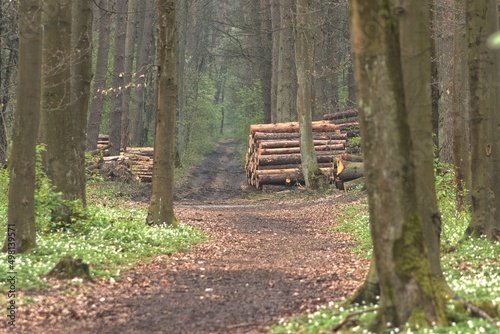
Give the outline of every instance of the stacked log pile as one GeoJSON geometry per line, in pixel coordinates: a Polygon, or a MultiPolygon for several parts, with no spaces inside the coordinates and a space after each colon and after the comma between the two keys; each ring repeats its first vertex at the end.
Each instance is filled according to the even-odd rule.
{"type": "MultiPolygon", "coordinates": [[[[287,123],[269,124],[257,124],[251,125],[245,165],[247,183],[260,189],[268,185],[295,185],[304,183],[301,166],[299,131],[299,125],[296,121],[287,123]]],[[[347,151],[348,139],[359,136],[359,126],[357,121],[358,111],[353,109],[325,115],[323,121],[313,122],[313,140],[319,166],[321,170],[338,188],[346,191],[357,187],[362,184],[363,168],[361,156],[349,153],[359,153],[361,148],[357,147],[351,150],[347,151]]]]}
{"type": "Polygon", "coordinates": [[[354,143],[350,139],[357,137],[360,137],[360,130],[358,120],[358,116],[359,114],[357,109],[349,109],[346,110],[324,115],[322,119],[330,121],[338,125],[342,132],[346,133],[347,137],[346,149],[346,153],[353,154],[361,154],[361,149],[359,143],[354,143]]]}
{"type": "MultiPolygon", "coordinates": [[[[259,124],[251,125],[250,129],[249,144],[246,156],[246,162],[245,166],[247,179],[247,183],[261,190],[264,185],[291,185],[302,184],[304,181],[301,168],[299,125],[296,121],[287,123],[267,124],[259,124]]],[[[330,178],[334,178],[336,157],[345,152],[346,134],[341,133],[335,124],[328,121],[313,122],[313,140],[317,156],[317,161],[322,172],[330,178]]]]}
{"type": "Polygon", "coordinates": [[[109,135],[100,134],[98,141],[97,151],[102,152],[104,165],[101,169],[106,170],[113,169],[112,165],[117,167],[115,168],[122,168],[122,166],[128,166],[134,177],[136,179],[140,182],[151,182],[152,178],[153,162],[153,155],[154,151],[152,147],[128,147],[125,152],[121,152],[119,156],[109,156],[109,135]]]}

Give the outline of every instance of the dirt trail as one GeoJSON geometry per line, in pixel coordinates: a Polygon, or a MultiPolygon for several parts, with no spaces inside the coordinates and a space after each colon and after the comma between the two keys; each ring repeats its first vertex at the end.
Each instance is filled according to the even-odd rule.
{"type": "Polygon", "coordinates": [[[241,147],[229,138],[220,142],[218,146],[210,153],[205,157],[200,165],[192,169],[187,183],[175,191],[175,199],[184,203],[185,201],[194,202],[217,201],[240,198],[243,194],[242,189],[246,188],[246,181],[245,174],[241,161],[239,161],[241,147]]]}
{"type": "Polygon", "coordinates": [[[268,333],[270,325],[277,323],[281,318],[311,310],[350,295],[363,279],[368,263],[351,255],[353,243],[347,235],[330,231],[335,224],[334,210],[355,200],[340,194],[309,200],[276,198],[270,195],[247,199],[249,193],[243,193],[240,186],[245,184],[244,172],[236,159],[238,146],[227,140],[198,168],[193,170],[190,183],[177,190],[176,211],[183,223],[198,227],[211,236],[212,240],[185,253],[159,257],[150,264],[139,266],[124,275],[122,282],[100,282],[80,288],[73,288],[70,296],[59,289],[31,293],[38,301],[21,311],[26,316],[19,320],[20,332],[28,333],[268,333]]]}

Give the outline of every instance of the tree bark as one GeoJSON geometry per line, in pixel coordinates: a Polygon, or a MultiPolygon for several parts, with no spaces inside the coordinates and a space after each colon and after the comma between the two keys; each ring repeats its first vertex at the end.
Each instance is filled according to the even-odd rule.
{"type": "Polygon", "coordinates": [[[121,147],[122,129],[123,101],[123,94],[125,87],[124,73],[125,69],[125,52],[127,25],[126,17],[127,19],[128,0],[121,0],[116,3],[115,24],[115,31],[114,58],[112,82],[111,108],[110,115],[110,155],[119,155],[121,147]]]}
{"type": "Polygon", "coordinates": [[[487,48],[486,40],[494,32],[498,30],[498,15],[497,2],[493,0],[484,0],[478,1],[466,0],[466,19],[469,50],[468,55],[470,98],[471,161],[471,186],[472,212],[470,224],[466,231],[467,236],[477,237],[484,236],[493,240],[500,238],[500,220],[496,219],[496,202],[494,185],[493,162],[497,155],[493,130],[498,131],[498,127],[492,125],[495,120],[495,115],[499,113],[498,106],[496,102],[496,81],[499,76],[498,67],[498,61],[494,51],[487,48]]]}
{"type": "Polygon", "coordinates": [[[158,32],[157,41],[157,69],[158,73],[157,100],[155,119],[156,130],[155,134],[153,168],[152,193],[147,219],[147,224],[178,226],[178,221],[174,214],[173,202],[174,180],[175,145],[176,107],[177,97],[176,50],[176,0],[157,0],[157,27],[158,32]]]}
{"type": "Polygon", "coordinates": [[[440,282],[444,288],[451,292],[445,280],[440,263],[440,244],[441,222],[437,201],[434,172],[433,107],[431,82],[433,78],[432,73],[433,66],[431,62],[432,51],[429,25],[429,9],[428,4],[409,0],[404,0],[401,7],[405,11],[405,15],[399,15],[400,41],[406,109],[409,115],[410,131],[413,147],[413,163],[415,167],[415,185],[421,221],[424,233],[424,239],[427,243],[431,274],[435,283],[440,282]]]}
{"type": "Polygon", "coordinates": [[[272,31],[272,52],[271,65],[272,69],[271,88],[271,123],[275,123],[279,122],[277,111],[278,81],[279,71],[279,56],[280,52],[279,45],[281,31],[280,26],[280,13],[281,9],[280,0],[269,0],[270,4],[271,21],[272,31]]]}
{"type": "Polygon", "coordinates": [[[155,0],[146,0],[144,5],[145,9],[145,17],[142,25],[141,36],[139,39],[140,45],[137,50],[136,69],[137,81],[133,96],[131,109],[130,136],[130,144],[133,146],[142,146],[146,143],[143,139],[143,127],[147,121],[142,117],[145,113],[145,104],[147,87],[148,83],[147,78],[147,74],[150,70],[151,72],[149,55],[153,52],[154,49],[151,42],[153,41],[155,13],[154,8],[155,4],[155,0]]]}
{"type": "MultiPolygon", "coordinates": [[[[41,127],[42,135],[42,142],[47,146],[44,155],[44,165],[48,176],[51,180],[57,192],[62,192],[65,200],[80,200],[85,204],[85,189],[84,169],[82,165],[82,151],[84,146],[82,141],[78,134],[85,130],[78,128],[86,126],[82,122],[84,116],[73,110],[71,88],[72,62],[74,58],[72,54],[72,2],[64,0],[46,0],[44,4],[43,58],[42,107],[41,127]],[[58,8],[57,14],[54,15],[54,8],[58,8]]],[[[67,207],[61,207],[59,213],[69,225],[70,213],[67,207]]]]}
{"type": "Polygon", "coordinates": [[[73,18],[72,33],[72,43],[73,49],[71,63],[71,95],[72,99],[71,103],[73,114],[73,139],[76,151],[77,159],[72,169],[76,172],[75,179],[75,185],[81,193],[76,197],[81,199],[84,206],[86,205],[86,191],[85,186],[86,182],[85,165],[86,129],[88,108],[90,96],[90,89],[92,77],[92,30],[93,14],[92,10],[93,0],[78,0],[73,2],[72,14],[73,18]]]}
{"type": "Polygon", "coordinates": [[[123,104],[122,109],[123,107],[121,118],[121,145],[125,150],[130,141],[129,137],[130,131],[130,107],[132,91],[133,87],[132,82],[134,76],[133,71],[134,58],[136,41],[137,41],[137,32],[138,30],[137,23],[139,4],[139,0],[128,0],[129,2],[127,17],[126,39],[125,44],[123,81],[124,81],[122,102],[123,104]]]}
{"type": "Polygon", "coordinates": [[[12,138],[12,149],[10,161],[10,183],[8,193],[8,222],[5,243],[2,250],[10,255],[27,252],[36,247],[35,202],[35,151],[40,118],[42,43],[41,0],[27,0],[20,2],[19,13],[19,36],[20,40],[17,105],[14,120],[12,138]]]}
{"type": "MultiPolygon", "coordinates": [[[[110,14],[103,10],[99,10],[99,37],[96,63],[92,97],[91,109],[88,121],[87,132],[87,150],[93,150],[97,148],[97,146],[105,95],[107,84],[108,61],[110,45],[110,14]]],[[[99,7],[104,8],[109,8],[109,0],[100,0],[99,7]]]]}
{"type": "Polygon", "coordinates": [[[292,75],[295,73],[294,50],[293,25],[293,2],[296,0],[281,0],[281,9],[280,28],[281,26],[279,45],[279,53],[277,93],[277,122],[289,122],[297,119],[296,104],[296,96],[293,91],[293,81],[297,79],[292,75]]]}
{"type": "MultiPolygon", "coordinates": [[[[400,52],[398,20],[394,15],[401,12],[391,7],[387,1],[381,0],[365,1],[353,0],[352,17],[357,92],[359,105],[365,167],[368,172],[365,177],[366,181],[372,239],[374,248],[374,261],[378,276],[381,294],[378,314],[370,329],[377,332],[385,331],[387,327],[402,327],[407,323],[413,324],[417,323],[421,326],[434,324],[447,325],[444,298],[439,285],[433,282],[424,231],[425,226],[418,207],[416,180],[415,170],[413,166],[415,157],[407,119],[408,113],[405,103],[405,89],[400,52]],[[370,30],[366,30],[366,25],[371,22],[379,22],[370,30]]],[[[427,179],[419,181],[429,183],[434,181],[427,179]]],[[[416,15],[412,12],[407,15],[416,15]]]]}
{"type": "Polygon", "coordinates": [[[452,121],[453,123],[451,136],[452,136],[451,142],[455,169],[456,202],[459,209],[463,210],[470,206],[471,173],[470,154],[469,107],[468,73],[467,53],[468,49],[467,34],[465,26],[465,0],[455,0],[454,8],[455,12],[455,17],[453,63],[453,74],[452,121]]]}
{"type": "Polygon", "coordinates": [[[295,54],[297,70],[298,91],[297,94],[297,108],[300,131],[300,149],[303,174],[306,186],[311,189],[318,189],[326,185],[328,181],[319,169],[314,147],[312,131],[313,97],[312,91],[314,44],[312,15],[308,0],[297,0],[296,7],[297,14],[296,18],[297,22],[297,36],[295,54]]]}

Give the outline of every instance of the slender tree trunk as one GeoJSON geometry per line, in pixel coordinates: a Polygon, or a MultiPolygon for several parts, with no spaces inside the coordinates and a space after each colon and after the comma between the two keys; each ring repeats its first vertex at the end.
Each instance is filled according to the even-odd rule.
{"type": "Polygon", "coordinates": [[[137,20],[139,5],[138,0],[129,0],[127,20],[127,27],[125,47],[124,78],[123,76],[124,83],[123,98],[123,107],[121,121],[121,125],[122,129],[121,134],[121,145],[125,150],[130,141],[129,138],[130,130],[129,126],[130,120],[130,107],[132,87],[134,57],[137,38],[137,20]]]}
{"type": "Polygon", "coordinates": [[[277,99],[277,122],[287,122],[296,120],[297,115],[296,110],[296,97],[293,93],[292,81],[297,80],[293,76],[295,72],[294,53],[293,22],[293,0],[282,0],[281,5],[281,10],[280,27],[281,27],[279,43],[279,53],[277,99]]]}
{"type": "MultiPolygon", "coordinates": [[[[87,130],[87,141],[86,146],[89,151],[97,148],[98,137],[100,128],[103,107],[104,105],[105,92],[107,84],[108,61],[110,45],[110,25],[111,17],[109,13],[99,9],[99,16],[98,20],[99,24],[99,37],[96,63],[92,97],[91,109],[88,121],[87,130]]],[[[100,0],[99,5],[102,8],[109,8],[109,0],[100,0]]]]}
{"type": "Polygon", "coordinates": [[[271,123],[278,123],[277,105],[278,87],[279,65],[279,56],[280,52],[279,45],[281,31],[280,26],[280,13],[281,9],[280,0],[269,0],[270,2],[271,21],[272,31],[272,57],[271,61],[272,65],[271,94],[271,123]]]}
{"type": "Polygon", "coordinates": [[[173,203],[174,179],[176,109],[177,95],[176,50],[176,0],[157,0],[157,11],[158,15],[157,22],[158,31],[157,42],[157,65],[158,74],[157,101],[155,119],[156,127],[154,149],[152,191],[150,206],[148,212],[147,223],[159,225],[164,224],[178,226],[178,221],[174,214],[173,203]]]}
{"type": "Polygon", "coordinates": [[[145,113],[145,105],[147,86],[148,85],[147,76],[148,72],[152,70],[150,62],[150,55],[153,51],[152,43],[154,31],[154,26],[155,13],[154,8],[155,4],[155,0],[145,0],[145,11],[146,11],[140,39],[141,46],[137,51],[136,67],[137,83],[134,91],[131,108],[130,139],[130,144],[133,146],[142,146],[145,142],[142,135],[144,126],[143,117],[145,113]]]}
{"type": "Polygon", "coordinates": [[[12,153],[10,161],[10,183],[8,193],[8,221],[6,237],[3,251],[10,255],[27,252],[36,247],[35,204],[35,154],[40,115],[42,43],[41,0],[25,0],[20,3],[19,14],[20,18],[19,25],[20,51],[19,49],[18,98],[14,120],[12,139],[12,153]]]}
{"type": "Polygon", "coordinates": [[[261,93],[264,109],[264,123],[267,124],[272,122],[271,111],[272,107],[272,97],[271,93],[272,79],[272,35],[271,16],[269,0],[260,0],[261,26],[261,31],[260,36],[261,36],[259,65],[260,71],[261,93]]]}
{"type": "MultiPolygon", "coordinates": [[[[466,0],[466,18],[469,50],[468,55],[470,96],[471,161],[471,185],[472,213],[470,225],[466,231],[466,235],[475,237],[484,236],[493,240],[500,238],[500,220],[496,220],[496,202],[494,185],[493,162],[497,155],[494,140],[493,124],[496,119],[495,115],[499,113],[498,106],[496,102],[496,81],[500,77],[497,65],[498,61],[494,51],[487,48],[486,40],[494,32],[498,30],[498,13],[497,2],[493,0],[466,0]]],[[[498,131],[497,125],[494,131],[498,131]]]]}
{"type": "Polygon", "coordinates": [[[178,13],[179,13],[177,22],[178,26],[178,46],[179,44],[177,70],[178,82],[178,86],[177,117],[178,121],[177,128],[177,147],[176,149],[178,157],[178,166],[182,165],[182,157],[184,149],[185,126],[184,122],[185,114],[185,103],[186,99],[185,92],[186,59],[188,26],[189,2],[188,0],[179,0],[178,4],[179,8],[178,13]]]}
{"type": "MultiPolygon", "coordinates": [[[[423,325],[435,323],[439,325],[447,325],[443,296],[439,285],[433,282],[424,230],[425,226],[418,205],[415,170],[413,163],[418,154],[414,151],[405,100],[405,90],[400,53],[398,20],[394,15],[398,12],[384,0],[373,0],[369,2],[358,0],[354,0],[352,11],[353,36],[355,56],[355,71],[363,142],[365,170],[371,171],[366,175],[371,231],[374,248],[374,258],[378,275],[381,294],[378,315],[372,326],[372,331],[383,332],[388,327],[403,327],[406,323],[423,325]],[[364,27],[371,22],[379,22],[367,31],[364,27]],[[415,314],[423,316],[417,318],[415,314]]],[[[418,182],[432,183],[434,179],[425,179],[418,182]]]]}
{"type": "Polygon", "coordinates": [[[295,55],[297,68],[298,89],[297,100],[297,105],[300,133],[300,142],[301,162],[303,175],[307,187],[315,190],[326,183],[318,166],[313,140],[312,129],[312,104],[313,100],[312,93],[312,79],[313,67],[314,45],[312,11],[308,4],[309,0],[297,0],[297,35],[295,55]]]}
{"type": "Polygon", "coordinates": [[[85,166],[85,156],[87,115],[90,95],[90,90],[92,75],[92,30],[93,14],[92,10],[93,0],[78,0],[73,2],[72,14],[73,18],[72,33],[72,47],[73,49],[71,63],[71,109],[73,113],[73,139],[76,151],[77,159],[72,169],[77,172],[74,177],[75,186],[81,193],[76,197],[81,199],[84,206],[86,205],[86,192],[85,185],[86,181],[85,166]]]}
{"type": "Polygon", "coordinates": [[[470,142],[469,119],[469,110],[468,105],[469,101],[467,53],[468,49],[467,36],[465,26],[465,0],[455,0],[455,16],[453,65],[453,95],[452,99],[453,103],[452,114],[453,130],[451,142],[455,169],[455,182],[457,191],[456,202],[459,209],[463,210],[470,206],[470,193],[468,192],[471,188],[470,142]],[[467,195],[463,194],[467,191],[467,195]]]}
{"type": "Polygon", "coordinates": [[[2,82],[3,86],[1,101],[0,118],[0,167],[5,166],[7,159],[8,144],[7,135],[7,108],[9,104],[11,92],[10,88],[12,84],[11,79],[12,69],[17,61],[17,50],[9,50],[9,55],[6,67],[4,76],[0,80],[2,82]]]}
{"type": "Polygon", "coordinates": [[[429,20],[431,41],[430,45],[431,63],[431,86],[432,108],[432,125],[433,141],[435,149],[439,152],[439,128],[440,124],[439,119],[439,101],[440,97],[439,76],[439,68],[437,51],[436,46],[436,34],[437,34],[434,15],[435,7],[435,0],[429,0],[429,20]]]}
{"type": "Polygon", "coordinates": [[[109,150],[111,155],[119,155],[121,147],[122,130],[123,100],[123,94],[125,87],[124,73],[125,69],[125,51],[127,24],[127,19],[128,0],[117,1],[115,17],[115,33],[114,56],[114,62],[112,75],[112,96],[111,101],[110,124],[109,142],[111,146],[109,150]]]}

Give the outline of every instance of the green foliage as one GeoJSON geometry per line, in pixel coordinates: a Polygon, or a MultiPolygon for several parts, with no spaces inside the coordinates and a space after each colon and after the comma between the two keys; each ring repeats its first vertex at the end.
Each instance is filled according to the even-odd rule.
{"type": "MultiPolygon", "coordinates": [[[[483,239],[479,240],[463,240],[462,236],[468,225],[470,217],[468,213],[457,211],[455,203],[455,188],[453,184],[453,170],[450,165],[436,163],[436,183],[439,206],[442,215],[443,227],[441,240],[443,245],[442,264],[447,281],[455,293],[466,300],[486,309],[490,314],[497,314],[500,303],[500,261],[498,257],[500,253],[500,242],[491,242],[483,239]]],[[[331,301],[328,305],[291,319],[283,319],[276,325],[271,328],[271,333],[333,333],[333,328],[349,317],[349,321],[342,328],[341,332],[358,333],[370,333],[367,329],[374,318],[375,313],[369,310],[375,306],[358,305],[347,308],[341,307],[343,301],[331,301]]],[[[417,333],[421,334],[434,333],[497,333],[499,329],[487,321],[476,316],[465,310],[462,304],[451,300],[447,306],[447,313],[451,323],[449,327],[421,328],[407,328],[388,332],[417,333]]],[[[359,243],[357,250],[359,256],[369,256],[371,251],[371,241],[369,229],[368,207],[365,199],[343,207],[340,215],[336,215],[338,223],[336,230],[346,232],[356,237],[359,243]]]]}
{"type": "Polygon", "coordinates": [[[190,166],[199,163],[203,155],[211,151],[214,147],[219,134],[221,118],[220,105],[214,104],[215,87],[213,83],[206,74],[202,74],[199,78],[197,99],[188,99],[185,108],[185,122],[183,125],[186,130],[186,145],[182,157],[182,163],[186,166],[190,166]]]}
{"type": "MultiPolygon", "coordinates": [[[[149,226],[145,224],[146,209],[129,208],[123,209],[123,197],[117,197],[116,188],[107,189],[108,183],[91,183],[87,189],[89,202],[88,207],[84,209],[79,202],[71,202],[63,200],[61,194],[54,192],[50,182],[41,169],[40,153],[44,146],[38,147],[37,163],[37,183],[36,200],[37,248],[30,254],[16,254],[17,289],[27,289],[43,287],[47,284],[43,278],[56,264],[63,255],[81,259],[90,265],[90,269],[94,279],[118,276],[122,272],[136,263],[160,254],[169,254],[188,249],[191,245],[205,241],[206,237],[200,232],[182,224],[179,228],[171,228],[167,226],[149,226]],[[59,205],[66,205],[76,212],[72,224],[63,229],[52,213],[59,205]]],[[[7,195],[0,195],[0,219],[0,230],[6,231],[7,195]]],[[[0,257],[0,276],[6,277],[8,270],[7,254],[3,253],[0,257]]],[[[4,171],[0,171],[0,191],[8,188],[8,174],[4,171]]]]}
{"type": "Polygon", "coordinates": [[[228,114],[227,121],[235,130],[235,135],[238,141],[246,144],[248,142],[249,128],[251,124],[263,123],[263,105],[262,101],[260,83],[256,80],[252,85],[241,86],[234,90],[233,94],[229,96],[228,108],[232,112],[228,114]]]}

